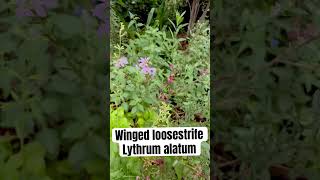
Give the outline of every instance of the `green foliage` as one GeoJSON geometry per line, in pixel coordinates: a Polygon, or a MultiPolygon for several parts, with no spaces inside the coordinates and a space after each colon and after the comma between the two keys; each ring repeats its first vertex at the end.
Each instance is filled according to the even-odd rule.
{"type": "Polygon", "coordinates": [[[71,4],[61,4],[57,10],[49,11],[47,17],[25,17],[19,18],[14,15],[16,4],[9,4],[5,6],[1,5],[0,26],[0,37],[2,44],[6,44],[0,51],[0,150],[0,169],[1,179],[49,179],[107,179],[106,166],[107,155],[105,130],[106,124],[105,104],[106,94],[100,90],[105,88],[106,69],[105,54],[105,39],[97,36],[98,21],[87,8],[81,16],[72,16],[69,9],[71,4]]]}
{"type": "Polygon", "coordinates": [[[127,1],[119,0],[113,0],[112,2],[111,0],[112,6],[113,9],[114,7],[115,12],[122,22],[128,22],[132,19],[130,13],[135,15],[139,17],[139,23],[140,23],[148,25],[148,21],[150,16],[145,16],[148,14],[152,11],[155,11],[151,14],[154,14],[155,20],[159,24],[161,28],[170,22],[166,21],[170,18],[174,17],[175,15],[174,13],[182,7],[185,7],[186,3],[182,0],[169,0],[165,1],[159,0],[125,0],[127,1]]]}
{"type": "Polygon", "coordinates": [[[184,17],[183,17],[186,11],[185,11],[182,13],[181,14],[177,11],[176,10],[175,23],[173,22],[169,19],[170,22],[174,29],[174,31],[173,31],[170,28],[171,33],[173,34],[172,32],[175,32],[173,33],[175,34],[171,36],[177,36],[178,34],[182,29],[184,27],[188,25],[188,23],[182,24],[184,20],[184,17]]]}
{"type": "Polygon", "coordinates": [[[44,159],[45,151],[44,147],[43,147],[38,143],[31,143],[24,146],[22,151],[17,154],[11,154],[9,148],[8,144],[3,143],[1,147],[2,147],[2,151],[6,151],[6,153],[2,159],[0,163],[1,168],[0,173],[2,174],[1,178],[4,179],[12,179],[12,180],[24,178],[31,179],[31,178],[38,179],[44,179],[48,180],[50,179],[46,174],[46,167],[44,159]]]}
{"type": "MultiPolygon", "coordinates": [[[[163,127],[186,126],[205,126],[209,124],[209,33],[208,24],[199,24],[189,39],[189,47],[185,50],[181,50],[181,42],[188,40],[176,37],[186,25],[182,23],[184,14],[176,13],[171,32],[153,23],[153,18],[158,9],[150,10],[146,24],[139,23],[140,17],[132,14],[129,26],[125,26],[125,23],[120,23],[120,31],[117,37],[118,43],[113,45],[114,47],[113,55],[111,59],[111,102],[113,106],[111,108],[111,129],[117,127],[163,127]],[[157,70],[154,76],[142,73],[139,67],[142,64],[138,62],[142,58],[149,58],[148,64],[157,70]],[[199,123],[194,117],[198,115],[203,116],[205,123],[199,123]],[[172,74],[176,75],[174,81],[169,81],[172,74]],[[178,118],[174,115],[180,113],[186,114],[178,118]],[[134,30],[135,36],[130,35],[130,30],[134,30]],[[129,41],[121,41],[125,38],[129,39],[129,41]],[[125,63],[119,67],[120,61],[125,63]],[[176,108],[180,108],[182,112],[178,112],[176,108]]],[[[203,142],[202,147],[202,155],[199,157],[168,157],[162,158],[154,157],[132,158],[120,158],[118,150],[118,144],[112,143],[111,166],[112,179],[119,179],[123,178],[134,179],[138,177],[145,179],[149,178],[154,179],[183,179],[187,178],[198,179],[209,179],[209,159],[210,155],[208,142],[203,142]]]]}
{"type": "Polygon", "coordinates": [[[139,112],[143,112],[152,105],[156,106],[158,102],[157,101],[157,91],[159,88],[159,79],[152,79],[151,77],[141,74],[139,70],[132,66],[128,66],[124,68],[112,71],[111,78],[111,87],[112,91],[111,98],[111,102],[114,102],[117,106],[121,105],[125,110],[130,112],[135,115],[139,112]]]}
{"type": "Polygon", "coordinates": [[[248,0],[236,1],[223,1],[219,0],[214,3],[215,13],[214,33],[216,37],[213,54],[215,61],[213,65],[216,72],[215,85],[215,107],[214,129],[217,144],[223,143],[227,151],[232,152],[240,162],[240,170],[230,170],[227,174],[217,170],[220,179],[241,177],[245,179],[270,179],[269,167],[287,166],[292,176],[305,176],[309,179],[319,179],[318,158],[319,145],[317,147],[319,118],[312,110],[312,96],[316,89],[320,89],[319,82],[319,32],[318,13],[315,9],[319,7],[319,1],[309,1],[305,3],[287,0],[276,3],[272,1],[257,2],[248,0]]]}
{"type": "Polygon", "coordinates": [[[209,29],[208,24],[197,24],[195,31],[191,36],[187,52],[183,56],[179,57],[175,57],[173,63],[176,67],[176,81],[173,85],[173,88],[176,89],[177,93],[175,97],[175,102],[182,107],[186,114],[186,119],[189,120],[193,119],[195,114],[199,113],[203,115],[205,118],[209,119],[210,105],[209,107],[210,81],[210,52],[209,54],[210,46],[209,29]]]}
{"type": "MultiPolygon", "coordinates": [[[[170,37],[167,33],[158,29],[158,28],[149,27],[142,33],[144,34],[139,34],[137,38],[130,41],[126,48],[125,53],[129,55],[133,60],[137,59],[141,57],[149,57],[152,64],[157,68],[162,68],[169,67],[169,63],[173,61],[174,55],[178,53],[179,43],[178,39],[174,37],[170,37]]],[[[134,60],[130,62],[135,63],[134,60]]]]}

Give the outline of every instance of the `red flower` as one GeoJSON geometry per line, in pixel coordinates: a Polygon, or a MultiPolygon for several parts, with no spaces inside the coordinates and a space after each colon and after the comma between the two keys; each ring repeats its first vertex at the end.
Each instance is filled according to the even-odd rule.
{"type": "Polygon", "coordinates": [[[168,80],[167,80],[169,84],[173,83],[174,79],[174,74],[171,74],[168,78],[168,80]]]}

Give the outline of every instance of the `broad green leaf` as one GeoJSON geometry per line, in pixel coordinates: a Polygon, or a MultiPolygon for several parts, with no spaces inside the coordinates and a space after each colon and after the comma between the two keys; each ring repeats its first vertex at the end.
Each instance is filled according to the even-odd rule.
{"type": "Polygon", "coordinates": [[[46,167],[44,158],[45,154],[45,150],[43,146],[39,143],[35,142],[26,145],[23,150],[24,158],[24,163],[23,168],[28,172],[35,175],[45,175],[46,173],[46,167]]]}
{"type": "Polygon", "coordinates": [[[82,167],[83,163],[91,157],[90,151],[88,149],[87,143],[83,142],[76,142],[71,148],[69,152],[68,159],[69,162],[74,166],[78,168],[82,167]]]}
{"type": "Polygon", "coordinates": [[[62,134],[62,137],[65,139],[71,139],[69,140],[79,139],[83,137],[84,137],[87,132],[87,128],[84,123],[83,123],[79,121],[75,121],[75,122],[70,123],[67,125],[66,125],[62,134]]]}
{"type": "Polygon", "coordinates": [[[59,153],[60,147],[59,149],[60,144],[60,141],[59,136],[57,131],[53,129],[48,129],[46,128],[39,132],[36,136],[36,140],[38,141],[45,147],[48,154],[54,156],[52,157],[57,157],[57,156],[59,153]]]}
{"type": "Polygon", "coordinates": [[[49,22],[50,22],[60,30],[62,34],[59,34],[60,37],[70,37],[68,36],[74,35],[81,34],[83,29],[83,25],[80,19],[74,16],[69,15],[65,14],[58,14],[51,16],[49,22]]]}

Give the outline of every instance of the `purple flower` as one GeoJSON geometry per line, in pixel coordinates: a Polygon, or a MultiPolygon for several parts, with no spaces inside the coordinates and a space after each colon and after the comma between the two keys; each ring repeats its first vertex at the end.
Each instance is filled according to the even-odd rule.
{"type": "Polygon", "coordinates": [[[150,68],[146,66],[147,67],[143,67],[141,71],[142,73],[146,75],[147,74],[149,74],[150,70],[150,68]]]}
{"type": "Polygon", "coordinates": [[[156,70],[155,68],[150,68],[149,70],[149,74],[153,76],[155,76],[156,70]]]}
{"type": "Polygon", "coordinates": [[[138,62],[141,64],[142,63],[143,64],[147,64],[150,58],[146,57],[144,58],[140,58],[138,62]]]}
{"type": "Polygon", "coordinates": [[[117,62],[115,65],[118,69],[119,68],[124,67],[127,63],[128,65],[128,59],[125,57],[121,57],[117,62]]]}
{"type": "Polygon", "coordinates": [[[149,58],[140,58],[138,62],[139,62],[139,67],[143,68],[148,66],[149,58]]]}
{"type": "Polygon", "coordinates": [[[148,75],[146,74],[153,76],[155,75],[156,71],[156,69],[152,67],[149,67],[149,58],[147,57],[143,58],[141,58],[138,60],[139,64],[140,65],[136,65],[136,68],[141,70],[141,73],[145,75],[148,75]]]}

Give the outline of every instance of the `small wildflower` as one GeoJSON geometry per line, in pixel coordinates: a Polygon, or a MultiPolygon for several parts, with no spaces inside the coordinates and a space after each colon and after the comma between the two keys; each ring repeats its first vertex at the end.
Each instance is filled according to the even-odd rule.
{"type": "Polygon", "coordinates": [[[128,59],[125,57],[121,57],[117,62],[115,66],[118,68],[124,67],[124,66],[128,64],[128,59]]]}
{"type": "Polygon", "coordinates": [[[139,67],[143,68],[148,66],[149,58],[140,58],[138,62],[139,62],[139,67]]]}
{"type": "Polygon", "coordinates": [[[150,70],[150,68],[146,66],[147,67],[143,67],[141,71],[142,73],[146,75],[147,74],[149,74],[150,70]]]}
{"type": "Polygon", "coordinates": [[[155,76],[156,70],[156,68],[150,67],[149,66],[148,61],[149,63],[149,58],[147,57],[143,58],[140,58],[138,61],[139,65],[136,65],[136,68],[141,70],[141,73],[145,75],[150,74],[148,75],[155,76]]]}
{"type": "Polygon", "coordinates": [[[153,76],[155,76],[156,70],[155,68],[150,68],[149,70],[149,74],[153,76]]]}

